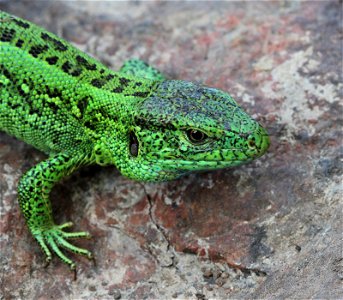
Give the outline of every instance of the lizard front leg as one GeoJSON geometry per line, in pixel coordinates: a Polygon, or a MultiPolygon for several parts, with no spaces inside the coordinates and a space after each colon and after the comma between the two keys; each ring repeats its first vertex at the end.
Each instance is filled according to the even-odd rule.
{"type": "Polygon", "coordinates": [[[54,223],[49,195],[52,187],[64,177],[70,174],[81,165],[85,165],[90,163],[85,155],[76,155],[70,156],[66,154],[59,154],[52,156],[46,160],[41,162],[26,172],[20,180],[18,187],[19,201],[20,207],[31,233],[38,242],[46,256],[47,263],[49,263],[52,257],[51,250],[65,263],[69,265],[72,270],[75,270],[76,264],[61,251],[60,247],[64,248],[75,253],[83,255],[91,259],[92,255],[90,251],[75,246],[66,240],[76,238],[91,238],[88,232],[66,232],[63,230],[73,225],[69,222],[58,226],[54,223]]]}

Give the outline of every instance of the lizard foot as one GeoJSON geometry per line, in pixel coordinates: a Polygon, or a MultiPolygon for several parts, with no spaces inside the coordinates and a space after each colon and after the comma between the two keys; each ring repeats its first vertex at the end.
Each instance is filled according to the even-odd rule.
{"type": "Polygon", "coordinates": [[[71,270],[76,270],[76,264],[63,253],[60,249],[60,247],[77,254],[84,255],[89,259],[93,259],[93,256],[91,252],[85,249],[75,246],[66,240],[70,239],[83,238],[91,238],[90,234],[87,232],[66,232],[63,230],[70,227],[73,225],[70,221],[61,225],[54,225],[47,229],[42,229],[34,230],[34,237],[35,237],[46,256],[46,265],[48,265],[52,258],[51,249],[64,263],[68,264],[71,270]]]}

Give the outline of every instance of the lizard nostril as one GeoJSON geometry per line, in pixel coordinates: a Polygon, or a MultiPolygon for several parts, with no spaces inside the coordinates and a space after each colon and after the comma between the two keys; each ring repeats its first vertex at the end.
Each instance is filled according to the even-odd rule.
{"type": "Polygon", "coordinates": [[[252,138],[248,140],[248,147],[251,149],[255,149],[256,147],[256,143],[254,138],[252,138]]]}

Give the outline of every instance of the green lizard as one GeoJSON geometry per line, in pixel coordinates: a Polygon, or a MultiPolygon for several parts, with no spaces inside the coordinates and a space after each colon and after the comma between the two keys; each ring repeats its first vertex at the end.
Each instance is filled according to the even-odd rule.
{"type": "Polygon", "coordinates": [[[240,165],[263,155],[269,146],[269,138],[265,130],[238,106],[230,95],[220,90],[189,82],[177,80],[168,80],[158,71],[139,60],[129,60],[118,72],[114,72],[53,34],[25,20],[0,11],[0,129],[46,153],[48,158],[34,166],[23,175],[18,185],[18,196],[21,210],[32,234],[44,252],[48,263],[54,253],[73,270],[76,264],[62,252],[61,248],[92,258],[91,252],[73,245],[68,240],[75,238],[90,238],[88,232],[73,232],[65,231],[72,223],[56,225],[53,218],[49,194],[54,185],[80,167],[93,164],[116,166],[123,175],[133,179],[145,181],[159,181],[170,180],[193,171],[217,169],[240,165]]]}

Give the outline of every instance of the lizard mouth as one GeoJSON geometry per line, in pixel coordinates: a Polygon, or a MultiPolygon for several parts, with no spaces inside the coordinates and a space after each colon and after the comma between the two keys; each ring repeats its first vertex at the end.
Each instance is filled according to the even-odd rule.
{"type": "Polygon", "coordinates": [[[270,143],[268,135],[262,135],[258,143],[251,144],[249,143],[247,148],[235,148],[215,150],[208,153],[205,153],[209,150],[204,150],[194,153],[187,158],[173,155],[173,153],[166,154],[163,158],[159,157],[153,160],[165,170],[177,170],[186,172],[191,171],[212,170],[232,167],[247,163],[263,155],[268,148],[270,143]]]}
{"type": "Polygon", "coordinates": [[[247,163],[253,160],[253,158],[249,159],[240,160],[236,159],[223,161],[215,160],[193,160],[173,159],[157,160],[156,163],[162,166],[167,170],[178,170],[191,171],[212,170],[226,168],[235,166],[240,165],[244,163],[247,163]]]}
{"type": "Polygon", "coordinates": [[[163,171],[178,172],[187,173],[193,171],[199,171],[221,169],[241,165],[249,162],[263,155],[267,150],[270,144],[269,138],[267,134],[258,133],[249,135],[245,143],[242,147],[211,150],[207,148],[194,150],[187,154],[180,154],[170,149],[166,149],[157,153],[153,152],[149,153],[149,157],[147,159],[152,163],[160,166],[163,171]]]}

